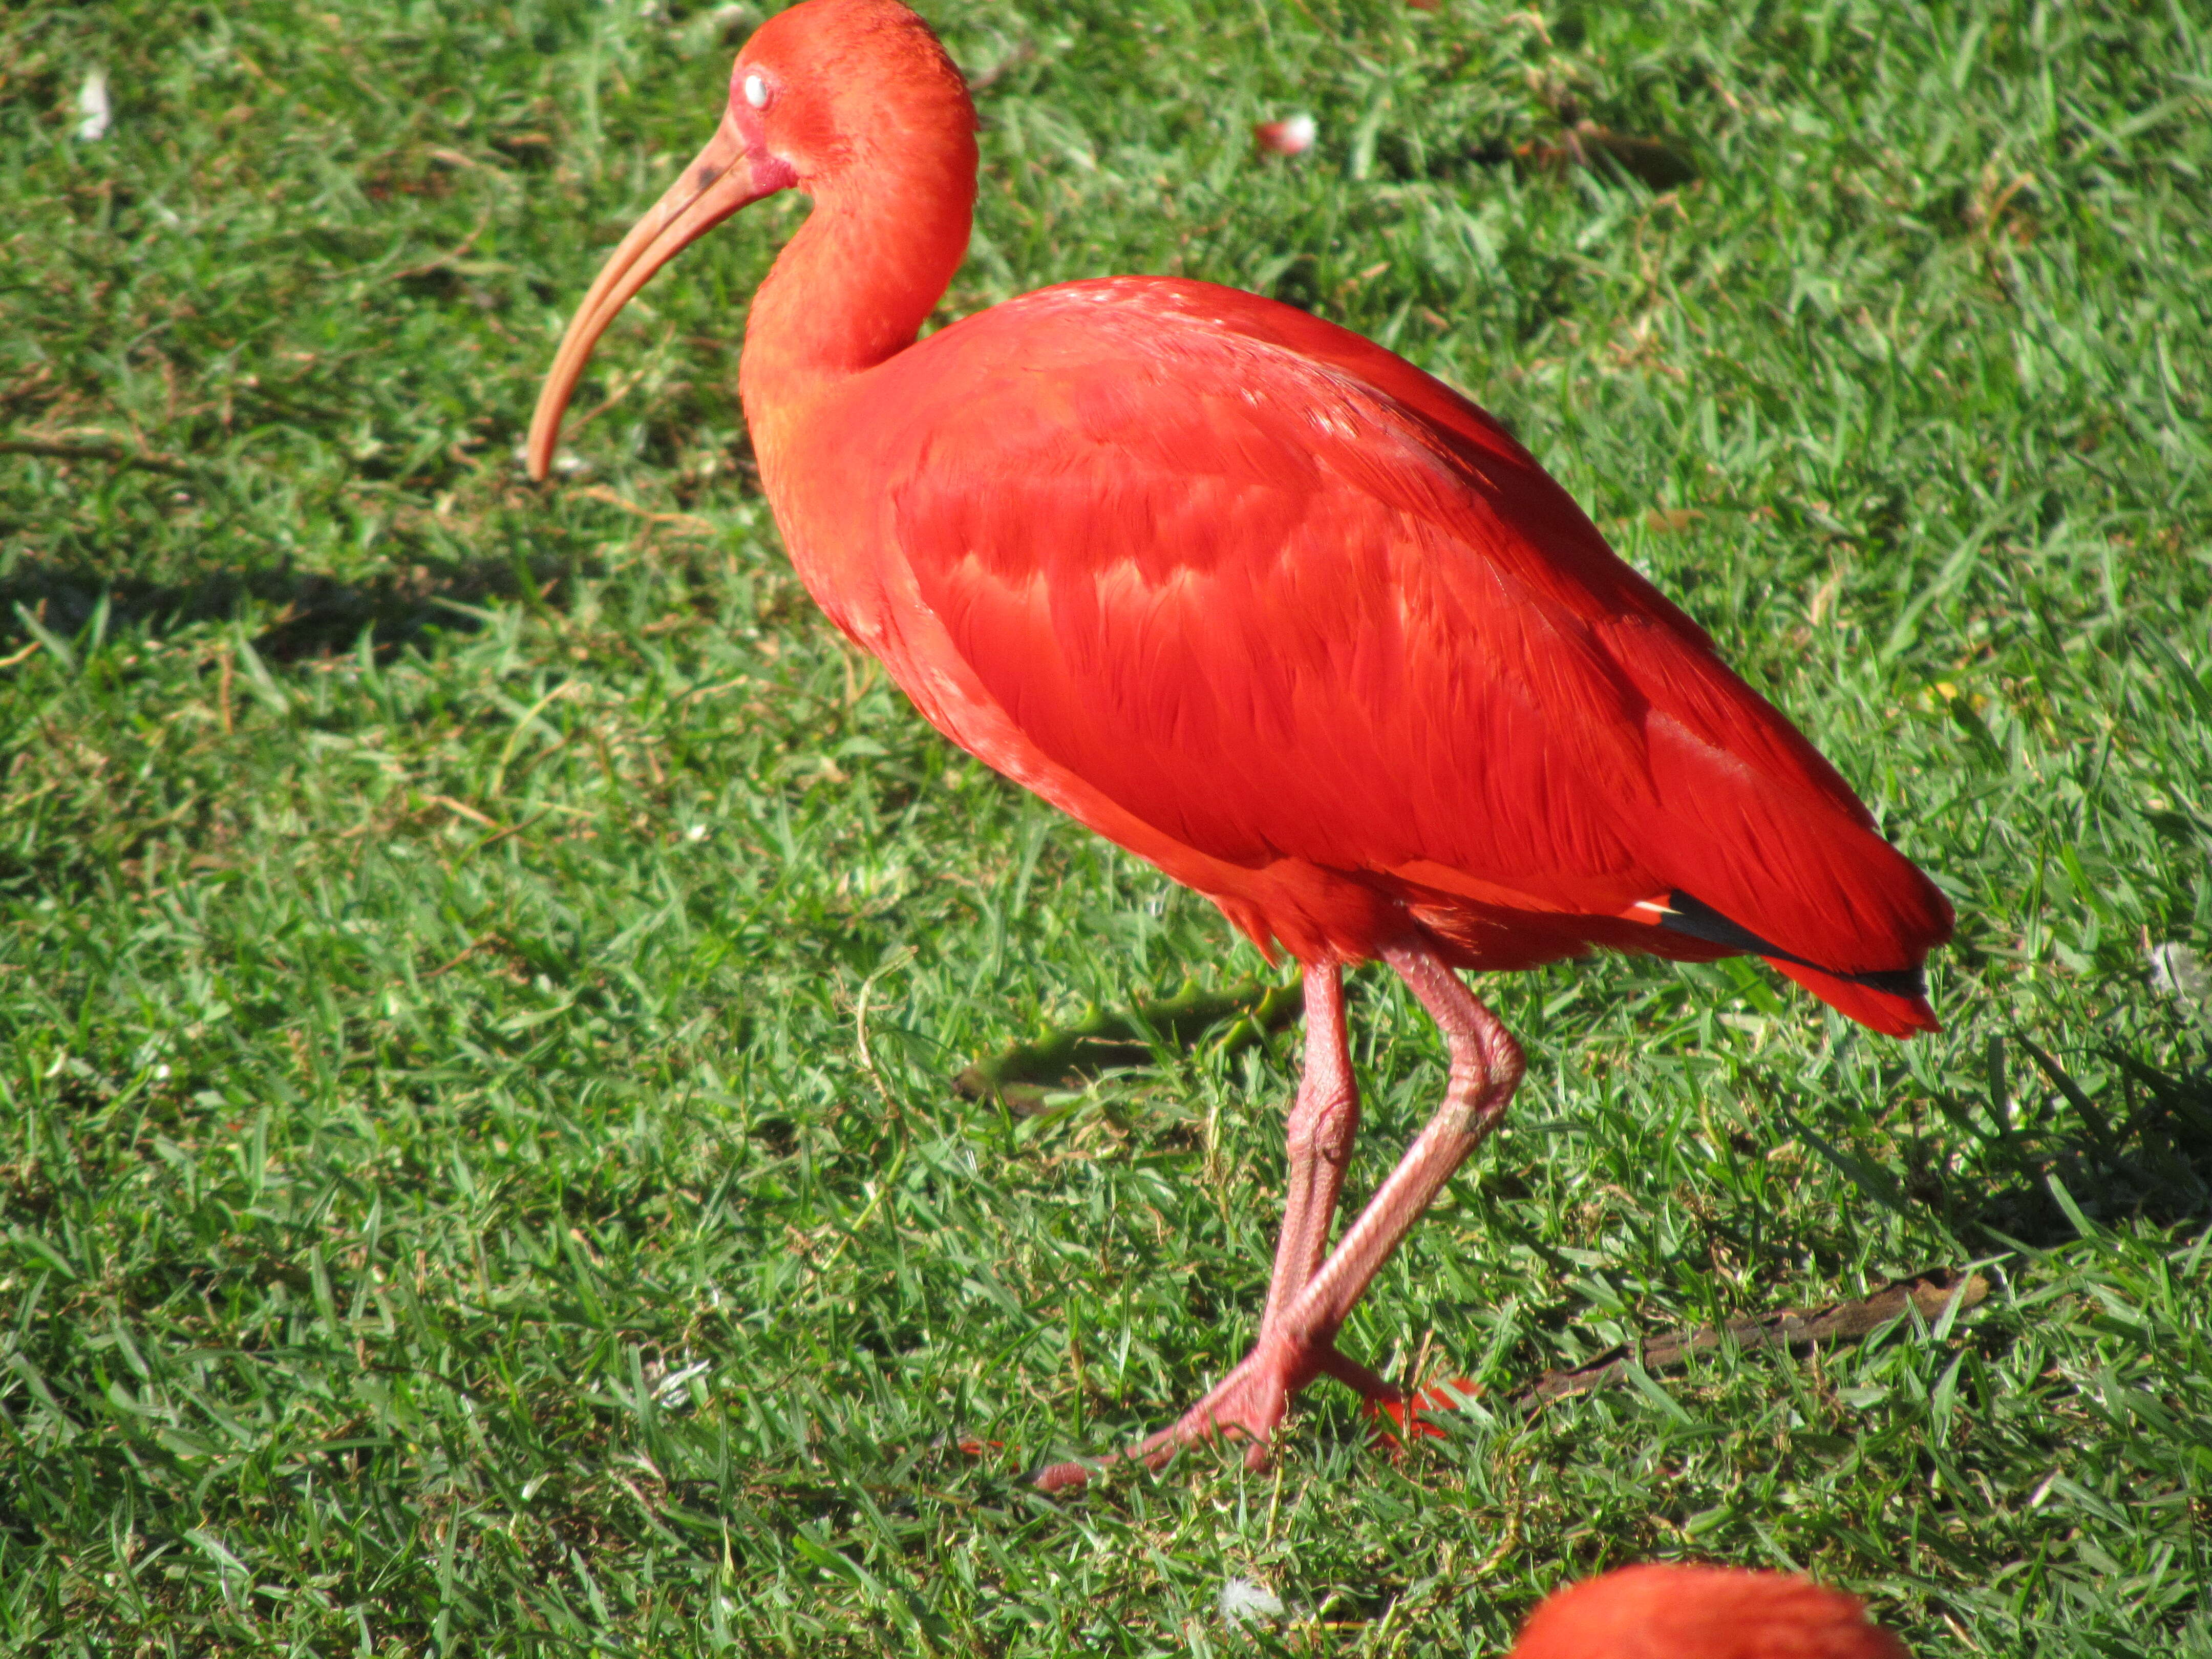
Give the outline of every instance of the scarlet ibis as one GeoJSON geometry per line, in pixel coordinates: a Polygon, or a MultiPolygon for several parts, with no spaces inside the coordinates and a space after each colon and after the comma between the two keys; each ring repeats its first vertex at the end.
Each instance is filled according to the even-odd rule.
{"type": "Polygon", "coordinates": [[[1510,1659],[1910,1659],[1894,1634],[1868,1621],[1857,1600],[1794,1576],[1706,1566],[1651,1565],[1626,1567],[1559,1591],[1540,1606],[1524,1626],[1510,1659]]]}
{"type": "MultiPolygon", "coordinates": [[[[1247,1436],[1255,1468],[1292,1395],[1323,1373],[1383,1401],[1399,1391],[1334,1346],[1350,1310],[1419,1213],[1502,1115],[1524,1068],[1521,1049],[1456,970],[1518,969],[1609,947],[1691,961],[1756,953],[1847,1016],[1892,1036],[1934,1028],[1922,965],[1951,928],[1950,908],[1808,740],[1722,663],[1706,634],[1613,553],[1587,516],[1492,416],[1373,343],[1288,306],[1202,281],[1119,276],[1029,293],[916,339],[966,251],[975,189],[975,112],[963,80],[924,21],[897,0],[805,0],[768,21],[739,52],[716,134],[612,253],[571,320],[535,410],[527,463],[544,478],[564,409],[595,342],[624,303],[677,252],[742,206],[787,188],[814,202],[753,299],[738,381],[764,487],[794,568],[824,611],[955,744],[1212,900],[1262,950],[1300,963],[1305,996],[1304,1075],[1289,1114],[1286,1210],[1255,1349],[1194,1407],[1128,1453],[1152,1464],[1218,1430],[1247,1436]],[[1344,1023],[1342,969],[1380,958],[1395,969],[1440,1026],[1450,1061],[1442,1107],[1332,1249],[1329,1232],[1360,1109],[1344,1023]]],[[[1070,1462],[1039,1476],[1048,1490],[1086,1478],[1070,1462]]]]}

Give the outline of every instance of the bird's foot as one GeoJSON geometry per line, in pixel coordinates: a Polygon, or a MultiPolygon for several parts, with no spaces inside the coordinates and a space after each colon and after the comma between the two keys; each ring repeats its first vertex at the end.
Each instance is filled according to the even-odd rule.
{"type": "MultiPolygon", "coordinates": [[[[1184,1446],[1224,1434],[1245,1440],[1247,1468],[1257,1470],[1266,1467],[1271,1436],[1286,1413],[1290,1400],[1316,1376],[1329,1375],[1352,1386],[1370,1401],[1402,1406],[1403,1395],[1377,1374],[1337,1352],[1329,1341],[1298,1343],[1288,1338],[1264,1336],[1250,1354],[1175,1424],[1118,1455],[1116,1461],[1134,1461],[1157,1471],[1184,1446]]],[[[1072,1461],[1049,1466],[1036,1474],[1035,1483],[1041,1491],[1053,1492],[1084,1486],[1090,1477],[1091,1465],[1072,1461]]]]}

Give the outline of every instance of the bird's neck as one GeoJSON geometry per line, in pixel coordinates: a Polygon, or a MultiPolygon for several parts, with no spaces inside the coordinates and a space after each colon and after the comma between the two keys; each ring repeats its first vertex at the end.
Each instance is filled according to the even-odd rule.
{"type": "Polygon", "coordinates": [[[863,182],[848,189],[830,185],[817,191],[812,212],[782,252],[755,295],[748,321],[739,375],[741,396],[764,475],[772,474],[799,422],[821,398],[910,346],[965,254],[971,225],[975,161],[971,142],[962,157],[916,158],[902,167],[872,169],[863,182]]]}

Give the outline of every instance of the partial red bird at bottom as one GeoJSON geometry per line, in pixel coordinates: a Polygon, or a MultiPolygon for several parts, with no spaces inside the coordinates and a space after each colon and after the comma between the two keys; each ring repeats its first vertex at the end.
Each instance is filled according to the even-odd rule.
{"type": "Polygon", "coordinates": [[[1894,1634],[1869,1621],[1857,1599],[1796,1576],[1702,1565],[1650,1564],[1623,1568],[1570,1587],[1549,1598],[1528,1618],[1510,1659],[1910,1659],[1894,1634]]]}
{"type": "MultiPolygon", "coordinates": [[[[1502,1115],[1524,1067],[1519,1047],[1455,970],[1527,968],[1604,946],[1688,960],[1756,953],[1850,1018],[1892,1036],[1935,1029],[1921,969],[1951,929],[1950,908],[1802,734],[1722,663],[1705,632],[1613,554],[1587,517],[1495,419],[1375,343],[1289,307],[1208,283],[1137,276],[1066,283],[1006,302],[915,339],[967,249],[975,186],[974,112],[964,82],[923,21],[896,0],[808,0],[770,19],[740,52],[715,137],[615,251],[574,318],[538,403],[528,451],[532,476],[544,477],[563,410],[599,333],[657,269],[700,234],[754,199],[794,187],[815,201],[753,300],[738,381],[765,490],[799,575],[841,630],[880,659],[927,720],[963,748],[1212,900],[1261,949],[1300,961],[1306,998],[1305,1073],[1290,1115],[1286,1212],[1255,1348],[1195,1407],[1130,1453],[1157,1466],[1177,1446],[1224,1429],[1249,1437],[1255,1464],[1296,1392],[1325,1373],[1381,1401],[1400,1391],[1334,1346],[1350,1310],[1418,1216],[1502,1115]],[[1329,1233],[1360,1109],[1343,1019],[1343,967],[1383,959],[1437,1020],[1450,1056],[1443,1106],[1332,1249],[1329,1233]]],[[[1063,1462],[1039,1477],[1048,1489],[1082,1482],[1085,1466],[1063,1462]]]]}

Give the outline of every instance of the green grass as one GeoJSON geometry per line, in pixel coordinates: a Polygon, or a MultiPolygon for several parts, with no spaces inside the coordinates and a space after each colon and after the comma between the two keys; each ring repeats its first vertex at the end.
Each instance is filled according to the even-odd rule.
{"type": "MultiPolygon", "coordinates": [[[[766,204],[684,256],[605,342],[567,441],[589,471],[541,493],[511,458],[557,331],[605,246],[710,131],[729,56],[720,16],[671,3],[118,0],[0,15],[0,1640],[36,1653],[1493,1653],[1548,1587],[1637,1557],[1798,1565],[1863,1593],[1925,1654],[2212,1656],[2212,1010],[2152,988],[2145,945],[2212,945],[2212,49],[2202,7],[1933,4],[1092,3],[932,6],[959,59],[987,83],[980,231],[945,317],[1063,276],[1182,271],[1273,291],[1375,335],[1493,406],[1840,765],[1959,902],[1960,938],[1934,969],[1944,1034],[1902,1048],[1850,1028],[1759,969],[1600,960],[1487,986],[1532,1057],[1516,1114],[1378,1283],[1347,1346],[1396,1372],[1425,1352],[1489,1390],[1454,1438],[1390,1462],[1340,1389],[1313,1390],[1262,1476],[1213,1451],[1056,1504],[1018,1483],[1025,1461],[1114,1446],[1185,1402],[1243,1351],[1263,1288],[1296,1044],[1170,1054],[1026,1119],[957,1098],[952,1073],[1056,1021],[1255,970],[1211,910],[948,750],[812,611],[784,566],[730,395],[743,303],[796,210],[766,204]],[[1974,1313],[1818,1354],[1741,1353],[1527,1416],[1506,1402],[1538,1374],[1647,1333],[1855,1294],[1901,1272],[1981,1261],[1997,1289],[1974,1313]],[[1702,175],[1675,192],[1541,160],[1571,118],[1667,143],[1702,175]],[[1213,1601],[1228,1576],[1262,1579],[1306,1615],[1270,1636],[1224,1629],[1213,1601]],[[1306,108],[1322,139],[1295,164],[1251,156],[1249,123],[1306,108]],[[112,85],[112,130],[76,140],[76,89],[96,64],[112,85]]],[[[1434,1100],[1440,1047],[1407,999],[1372,972],[1353,993],[1371,1182],[1434,1100]]]]}

